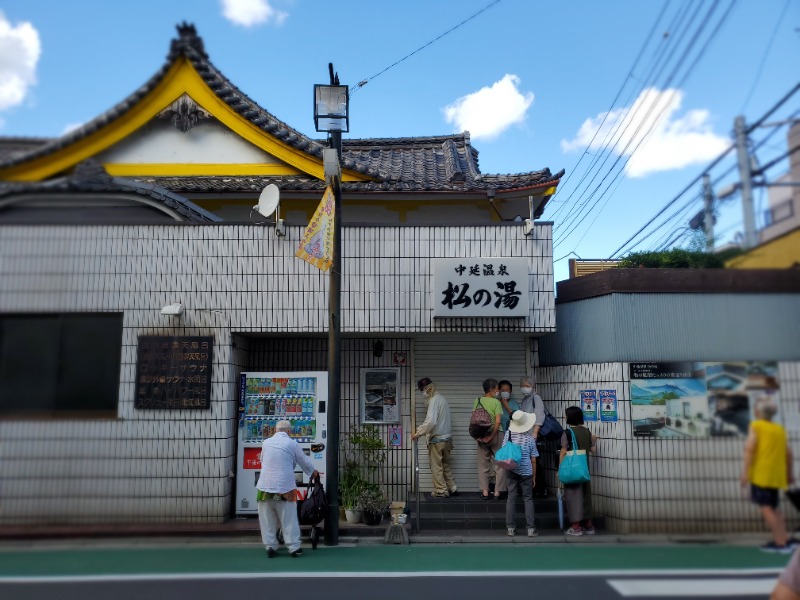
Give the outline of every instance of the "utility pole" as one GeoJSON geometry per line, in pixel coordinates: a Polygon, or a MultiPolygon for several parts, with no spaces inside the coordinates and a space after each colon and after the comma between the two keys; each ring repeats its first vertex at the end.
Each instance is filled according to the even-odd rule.
{"type": "Polygon", "coordinates": [[[745,121],[743,115],[735,118],[735,133],[740,181],[740,186],[744,228],[744,249],[749,249],[757,245],[757,233],[755,225],[755,219],[752,189],[752,172],[750,158],[747,146],[747,137],[745,121]]]}
{"type": "Polygon", "coordinates": [[[706,173],[703,176],[704,220],[703,221],[706,238],[706,250],[711,253],[714,247],[714,237],[713,230],[714,226],[713,203],[714,197],[711,182],[710,175],[706,173]]]}

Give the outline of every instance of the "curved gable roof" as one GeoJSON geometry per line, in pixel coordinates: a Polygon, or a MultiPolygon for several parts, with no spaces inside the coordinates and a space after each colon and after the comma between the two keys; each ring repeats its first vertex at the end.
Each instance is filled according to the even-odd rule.
{"type": "MultiPolygon", "coordinates": [[[[121,102],[93,120],[63,136],[34,147],[31,151],[13,154],[0,164],[0,177],[18,180],[35,180],[51,176],[75,165],[133,132],[171,102],[187,91],[200,104],[206,101],[204,108],[223,122],[230,121],[229,117],[208,104],[215,104],[240,117],[245,127],[243,136],[282,160],[322,180],[322,154],[323,144],[304,135],[278,119],[257,104],[228,80],[209,60],[202,40],[197,34],[194,25],[183,23],[177,27],[179,36],[172,41],[166,64],[146,83],[121,102]],[[176,74],[184,69],[187,64],[199,79],[191,90],[176,89],[176,74]],[[119,132],[101,142],[97,139],[110,126],[116,126],[119,132]],[[278,142],[279,146],[269,145],[269,138],[278,142]],[[154,99],[154,95],[160,95],[159,101],[154,99]],[[119,126],[127,120],[127,126],[119,126]]],[[[380,178],[380,174],[353,160],[345,160],[343,168],[356,174],[356,179],[380,178]]]]}
{"type": "MultiPolygon", "coordinates": [[[[17,138],[0,139],[0,179],[33,181],[60,175],[135,131],[182,94],[188,94],[219,120],[256,145],[299,170],[298,174],[275,176],[135,176],[138,181],[157,184],[177,193],[209,192],[213,193],[252,192],[271,182],[286,190],[313,191],[324,189],[321,157],[325,143],[305,136],[262,108],[234,85],[212,64],[193,25],[184,23],[177,26],[178,37],[172,41],[165,65],[147,82],[127,98],[89,123],[59,138],[48,140],[17,138]]],[[[532,195],[549,197],[554,191],[565,171],[551,173],[549,169],[513,174],[482,174],[478,164],[478,152],[471,144],[468,132],[451,135],[397,138],[344,139],[342,152],[343,188],[345,192],[420,192],[495,193],[500,197],[532,195]]],[[[543,202],[536,211],[541,214],[543,202]]]]}

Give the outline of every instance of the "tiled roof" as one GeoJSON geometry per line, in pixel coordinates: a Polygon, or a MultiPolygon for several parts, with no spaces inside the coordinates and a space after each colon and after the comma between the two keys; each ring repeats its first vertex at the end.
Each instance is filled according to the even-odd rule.
{"type": "Polygon", "coordinates": [[[40,182],[0,182],[0,200],[19,194],[44,193],[81,193],[79,192],[121,194],[126,193],[144,196],[162,203],[193,222],[221,222],[223,219],[175,193],[160,186],[127,178],[110,176],[101,165],[91,159],[78,165],[74,173],[69,176],[40,182]]]}
{"type": "Polygon", "coordinates": [[[14,137],[0,137],[0,163],[6,162],[17,157],[25,155],[52,141],[50,138],[14,137]]]}
{"type": "MultiPolygon", "coordinates": [[[[552,175],[548,169],[526,173],[498,175],[481,174],[478,165],[478,152],[471,145],[468,131],[460,134],[425,137],[356,139],[343,139],[342,168],[369,176],[373,181],[345,183],[343,190],[353,192],[451,191],[456,192],[475,192],[493,189],[498,192],[529,189],[557,184],[564,171],[552,175]]],[[[166,64],[146,83],[127,98],[99,117],[62,137],[28,144],[26,153],[24,143],[13,144],[14,138],[0,138],[0,167],[7,167],[54,152],[87,136],[121,116],[155,88],[175,61],[182,56],[188,59],[211,90],[232,109],[269,134],[300,151],[320,158],[325,143],[306,136],[274,117],[242,92],[211,64],[203,44],[193,25],[183,23],[177,27],[179,36],[172,41],[166,64]],[[4,152],[8,147],[14,147],[14,151],[4,152]]],[[[154,182],[176,192],[225,192],[261,190],[266,183],[274,183],[287,190],[322,190],[323,182],[310,177],[216,177],[174,177],[156,178],[136,177],[141,181],[154,182]]]]}

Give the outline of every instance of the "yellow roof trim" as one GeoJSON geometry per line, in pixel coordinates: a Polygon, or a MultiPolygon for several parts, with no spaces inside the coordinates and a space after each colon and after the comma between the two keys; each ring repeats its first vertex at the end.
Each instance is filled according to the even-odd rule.
{"type": "MultiPolygon", "coordinates": [[[[42,180],[72,168],[80,162],[98,154],[124,139],[143,126],[183,94],[189,95],[195,102],[230,129],[254,145],[296,169],[319,179],[324,179],[322,162],[278,140],[233,111],[229,106],[212,92],[185,57],[181,57],[173,63],[162,80],[151,91],[129,110],[104,127],[53,153],[0,170],[0,179],[19,181],[35,181],[42,180]]],[[[342,179],[354,181],[371,181],[368,176],[348,171],[342,179]]]]}
{"type": "Polygon", "coordinates": [[[156,176],[160,177],[175,176],[273,176],[302,174],[301,170],[282,164],[266,164],[262,163],[250,164],[165,163],[149,164],[109,163],[103,166],[110,175],[123,177],[140,176],[156,176]]]}

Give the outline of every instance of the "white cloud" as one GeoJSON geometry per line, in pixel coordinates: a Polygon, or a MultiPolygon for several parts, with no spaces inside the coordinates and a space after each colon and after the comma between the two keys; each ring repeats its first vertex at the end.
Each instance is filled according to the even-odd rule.
{"type": "Polygon", "coordinates": [[[235,24],[245,27],[250,27],[261,24],[272,22],[279,27],[288,17],[288,13],[276,9],[271,5],[269,0],[221,0],[223,11],[223,16],[235,24]]]}
{"type": "Polygon", "coordinates": [[[682,90],[649,88],[641,93],[632,106],[600,114],[596,117],[587,119],[581,126],[574,139],[561,141],[562,150],[566,152],[585,149],[596,150],[610,145],[614,154],[627,156],[626,174],[633,178],[643,177],[656,172],[672,170],[712,160],[729,146],[730,139],[715,134],[712,130],[709,110],[690,110],[682,116],[678,115],[684,96],[682,90]]]}
{"type": "Polygon", "coordinates": [[[81,122],[79,123],[70,123],[66,125],[63,129],[61,134],[62,136],[67,134],[83,126],[85,124],[81,122]]]}
{"type": "Polygon", "coordinates": [[[472,139],[493,139],[514,124],[524,122],[527,110],[533,102],[535,95],[531,92],[521,93],[518,88],[520,80],[516,75],[507,74],[489,87],[484,87],[477,91],[460,98],[443,109],[446,121],[455,125],[457,131],[469,131],[472,139]]]}
{"type": "Polygon", "coordinates": [[[36,68],[41,52],[41,45],[37,30],[29,22],[23,22],[14,27],[0,10],[0,110],[5,110],[22,103],[27,95],[31,86],[36,83],[36,68]]]}

